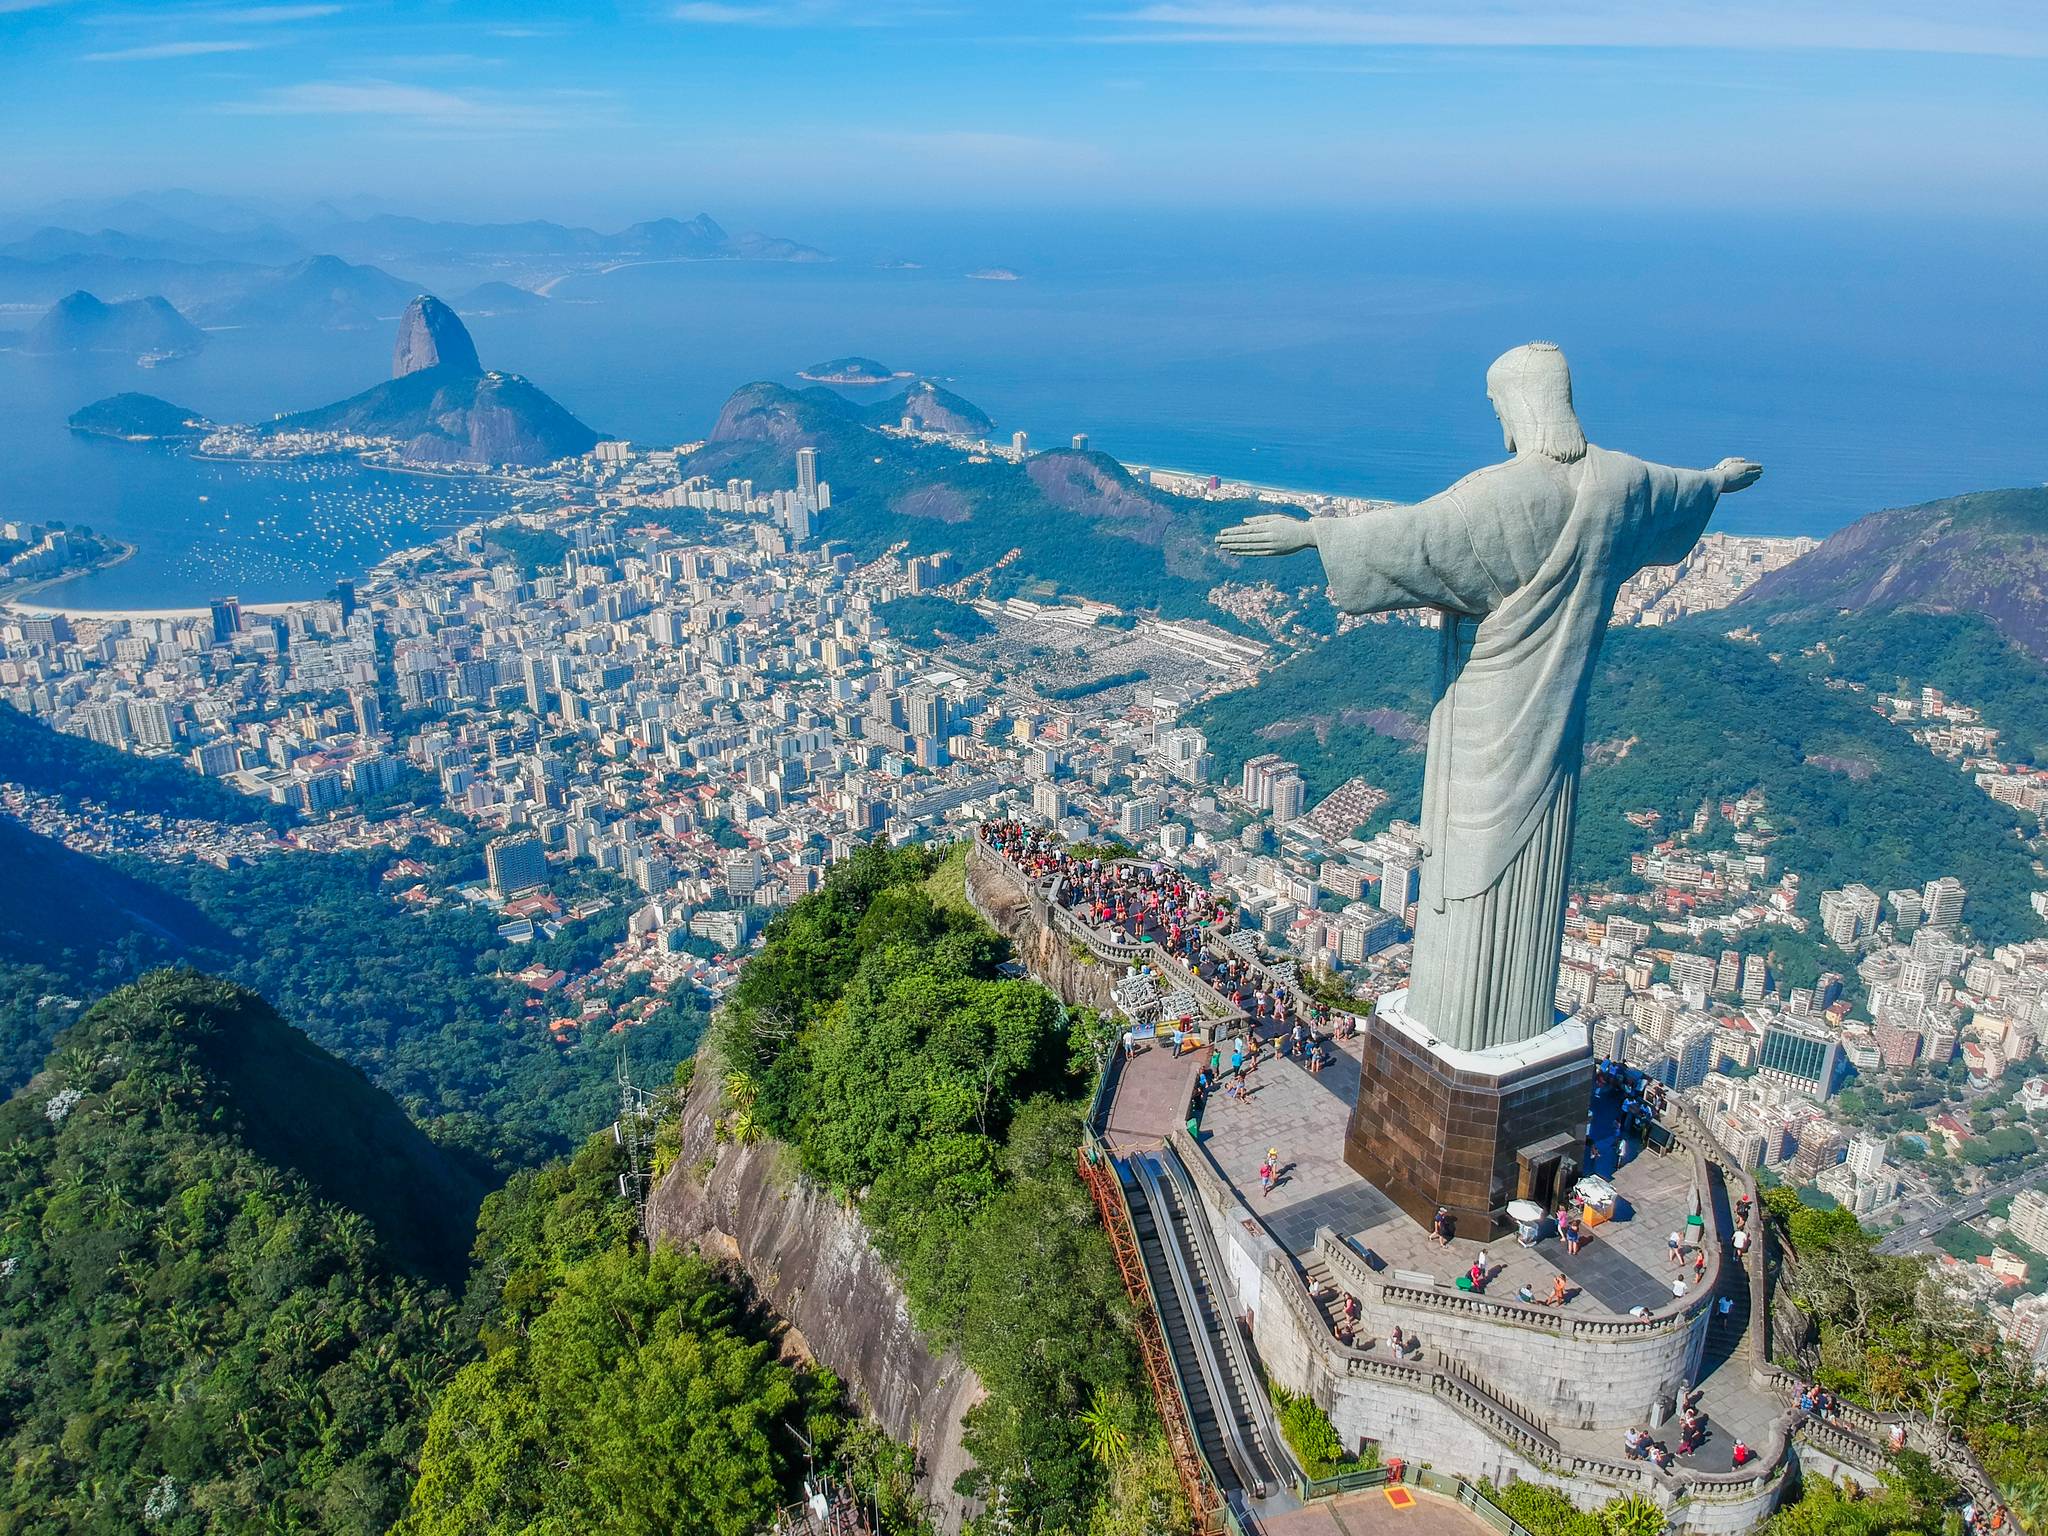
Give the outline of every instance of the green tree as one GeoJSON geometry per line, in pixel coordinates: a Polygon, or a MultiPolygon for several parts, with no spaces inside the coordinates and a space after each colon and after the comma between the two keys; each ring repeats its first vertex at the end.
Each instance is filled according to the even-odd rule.
{"type": "Polygon", "coordinates": [[[802,1403],[796,1376],[774,1359],[770,1344],[744,1335],[731,1294],[706,1262],[660,1247],[649,1254],[617,1246],[569,1270],[525,1337],[462,1369],[437,1404],[429,1424],[410,1513],[399,1529],[414,1536],[509,1536],[536,1531],[603,1530],[625,1536],[663,1536],[680,1529],[754,1536],[788,1487],[793,1442],[784,1425],[802,1403]]]}

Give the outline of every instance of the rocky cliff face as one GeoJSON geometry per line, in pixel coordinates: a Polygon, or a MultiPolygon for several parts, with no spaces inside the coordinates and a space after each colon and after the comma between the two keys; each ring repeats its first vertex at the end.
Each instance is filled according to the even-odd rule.
{"type": "Polygon", "coordinates": [[[921,1490],[938,1511],[941,1530],[957,1531],[970,1508],[951,1485],[972,1464],[961,1445],[961,1419],[984,1394],[976,1376],[952,1353],[935,1354],[911,1321],[906,1299],[892,1270],[876,1251],[858,1213],[796,1172],[794,1154],[776,1142],[741,1146],[716,1139],[717,1086],[702,1083],[685,1104],[683,1151],[648,1199],[649,1238],[694,1248],[742,1268],[762,1300],[790,1324],[802,1349],[845,1381],[850,1394],[881,1429],[921,1453],[921,1490]]]}
{"type": "Polygon", "coordinates": [[[433,368],[445,368],[466,374],[479,373],[482,367],[472,339],[455,312],[435,296],[421,295],[411,301],[400,320],[394,347],[392,377],[397,378],[433,368]]]}
{"type": "Polygon", "coordinates": [[[969,859],[966,874],[967,893],[976,910],[1011,942],[1015,959],[1070,1006],[1087,1006],[1106,1012],[1113,1006],[1112,985],[1114,978],[1110,968],[1091,957],[1077,956],[1070,941],[1053,932],[1034,912],[1028,899],[1002,874],[996,863],[977,848],[969,859]]]}

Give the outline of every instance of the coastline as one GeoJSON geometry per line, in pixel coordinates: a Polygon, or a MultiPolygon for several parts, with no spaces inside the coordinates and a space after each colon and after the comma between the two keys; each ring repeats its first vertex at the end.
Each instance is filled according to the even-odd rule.
{"type": "Polygon", "coordinates": [[[21,611],[35,613],[63,611],[54,608],[46,610],[31,604],[21,604],[19,599],[71,580],[109,570],[127,561],[138,552],[139,546],[117,539],[118,551],[111,557],[80,568],[67,570],[53,575],[34,579],[0,591],[0,607],[19,607],[21,611]]]}

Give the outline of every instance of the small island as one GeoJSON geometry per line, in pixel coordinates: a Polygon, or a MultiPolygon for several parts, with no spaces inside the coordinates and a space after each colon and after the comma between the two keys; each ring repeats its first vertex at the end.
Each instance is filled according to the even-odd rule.
{"type": "Polygon", "coordinates": [[[964,275],[971,280],[998,282],[1015,282],[1020,280],[1020,275],[1011,269],[999,267],[985,267],[970,272],[964,275]]]}
{"type": "Polygon", "coordinates": [[[908,371],[892,371],[886,365],[871,358],[856,356],[847,356],[812,365],[799,371],[798,377],[808,382],[837,385],[877,385],[912,376],[908,371]]]}
{"type": "Polygon", "coordinates": [[[154,442],[198,439],[212,429],[212,423],[197,412],[145,393],[121,392],[82,407],[66,420],[73,432],[131,442],[154,442]]]}

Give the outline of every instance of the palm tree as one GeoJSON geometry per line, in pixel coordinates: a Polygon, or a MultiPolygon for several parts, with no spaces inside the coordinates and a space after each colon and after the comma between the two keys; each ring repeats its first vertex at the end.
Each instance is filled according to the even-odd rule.
{"type": "Polygon", "coordinates": [[[1096,1387],[1090,1406],[1080,1414],[1080,1421],[1085,1430],[1090,1451],[1097,1462],[1105,1466],[1114,1466],[1127,1459],[1130,1453],[1131,1439],[1128,1427],[1131,1405],[1128,1395],[1120,1388],[1096,1387]]]}
{"type": "Polygon", "coordinates": [[[1609,1536],[1662,1536],[1667,1527],[1666,1517],[1656,1503],[1644,1494],[1632,1492],[1623,1495],[1608,1504],[1601,1515],[1609,1536]]]}

